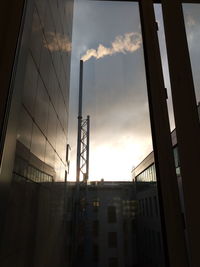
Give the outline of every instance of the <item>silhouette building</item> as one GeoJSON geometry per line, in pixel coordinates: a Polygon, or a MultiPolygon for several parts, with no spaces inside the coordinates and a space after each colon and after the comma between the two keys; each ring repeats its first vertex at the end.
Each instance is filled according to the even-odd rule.
{"type": "Polygon", "coordinates": [[[134,188],[132,182],[121,181],[115,182],[102,180],[98,182],[89,182],[86,187],[82,186],[80,196],[80,202],[82,202],[81,209],[81,215],[79,218],[79,225],[81,234],[79,236],[79,256],[77,259],[77,266],[97,266],[120,267],[125,266],[129,267],[133,266],[137,266],[136,233],[136,212],[137,208],[134,188]]]}

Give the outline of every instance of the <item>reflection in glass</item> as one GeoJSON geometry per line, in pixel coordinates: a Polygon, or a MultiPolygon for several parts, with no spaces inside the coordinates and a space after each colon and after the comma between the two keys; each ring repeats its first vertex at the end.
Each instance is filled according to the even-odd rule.
{"type": "MultiPolygon", "coordinates": [[[[13,79],[14,95],[17,95],[17,101],[14,96],[10,101],[18,103],[11,106],[12,125],[9,133],[8,129],[9,142],[9,153],[14,162],[7,162],[5,168],[13,172],[11,185],[9,184],[9,194],[6,204],[5,218],[0,218],[1,229],[0,266],[16,266],[33,267],[44,266],[48,267],[63,266],[70,266],[72,254],[72,211],[66,208],[73,203],[74,186],[70,184],[66,189],[65,174],[68,170],[66,160],[66,150],[68,126],[69,81],[71,54],[71,42],[73,7],[73,1],[59,1],[38,0],[34,1],[26,1],[20,33],[19,38],[19,54],[15,55],[16,74],[13,79]],[[15,139],[15,127],[12,121],[18,122],[15,139]],[[12,108],[19,105],[19,113],[17,108],[12,108]]],[[[17,14],[12,2],[13,18],[17,14]]],[[[6,35],[13,39],[13,30],[6,35]]],[[[19,9],[23,5],[16,5],[19,9]]],[[[3,30],[7,32],[7,27],[3,30]]]]}

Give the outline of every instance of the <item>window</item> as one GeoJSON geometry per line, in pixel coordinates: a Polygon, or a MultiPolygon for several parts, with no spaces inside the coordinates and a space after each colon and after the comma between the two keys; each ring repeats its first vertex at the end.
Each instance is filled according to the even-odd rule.
{"type": "Polygon", "coordinates": [[[99,207],[99,201],[94,201],[93,204],[94,207],[99,207]]]}
{"type": "Polygon", "coordinates": [[[109,206],[107,210],[108,222],[109,223],[116,223],[117,219],[116,214],[116,207],[114,206],[109,206]]]}
{"type": "Polygon", "coordinates": [[[108,235],[108,247],[111,248],[117,248],[117,232],[109,232],[108,235]]]}
{"type": "Polygon", "coordinates": [[[93,207],[93,211],[95,212],[98,212],[98,209],[100,205],[100,202],[97,200],[93,201],[93,205],[92,203],[93,207]]]}

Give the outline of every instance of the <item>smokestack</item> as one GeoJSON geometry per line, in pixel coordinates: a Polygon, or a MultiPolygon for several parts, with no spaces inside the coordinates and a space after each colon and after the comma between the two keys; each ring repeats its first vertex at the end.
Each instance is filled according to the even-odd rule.
{"type": "Polygon", "coordinates": [[[79,83],[79,98],[78,115],[78,127],[77,144],[77,163],[76,178],[76,182],[79,183],[80,179],[80,160],[81,142],[81,131],[82,113],[82,103],[83,79],[83,60],[80,60],[80,66],[79,83]]]}
{"type": "Polygon", "coordinates": [[[78,117],[82,117],[82,99],[83,83],[83,60],[80,60],[80,67],[79,82],[79,104],[78,117]]]}

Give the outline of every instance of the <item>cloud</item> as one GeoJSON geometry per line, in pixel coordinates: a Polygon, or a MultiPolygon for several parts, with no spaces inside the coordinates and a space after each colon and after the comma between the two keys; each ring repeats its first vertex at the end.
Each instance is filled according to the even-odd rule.
{"type": "Polygon", "coordinates": [[[96,50],[95,49],[91,49],[87,50],[85,54],[82,58],[83,61],[87,61],[88,60],[92,57],[99,59],[105,56],[110,55],[110,56],[117,53],[121,53],[126,54],[127,52],[131,52],[132,53],[137,50],[141,47],[142,41],[141,34],[136,32],[132,32],[130,33],[125,33],[123,37],[123,35],[118,35],[112,43],[110,48],[106,47],[101,44],[100,44],[96,50]]]}
{"type": "Polygon", "coordinates": [[[53,32],[48,32],[46,35],[48,41],[47,42],[44,42],[44,47],[49,48],[49,50],[53,52],[55,51],[70,52],[72,47],[72,45],[67,36],[61,35],[63,34],[57,33],[57,34],[53,32]]]}

